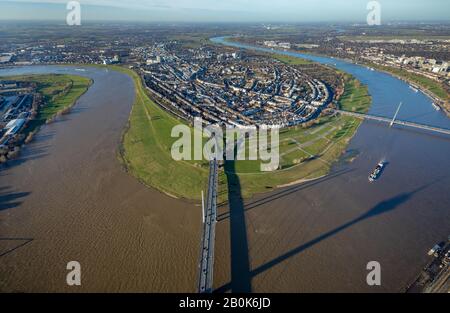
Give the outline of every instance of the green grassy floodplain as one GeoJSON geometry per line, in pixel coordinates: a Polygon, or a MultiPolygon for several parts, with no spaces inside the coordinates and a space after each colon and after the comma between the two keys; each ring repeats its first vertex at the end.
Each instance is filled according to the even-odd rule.
{"type": "Polygon", "coordinates": [[[118,66],[109,66],[109,68],[126,74],[133,78],[135,89],[135,101],[129,119],[127,128],[124,134],[120,151],[122,162],[128,171],[146,185],[153,187],[169,195],[176,197],[197,200],[201,199],[201,191],[206,189],[209,166],[206,161],[174,161],[171,155],[172,144],[179,138],[172,138],[171,133],[173,126],[186,123],[176,118],[161,108],[153,101],[149,97],[138,74],[132,70],[118,66]]]}
{"type": "MultiPolygon", "coordinates": [[[[184,161],[174,161],[170,153],[171,147],[177,138],[171,138],[171,130],[174,126],[184,122],[174,117],[151,100],[145,89],[139,76],[133,71],[119,66],[110,66],[110,68],[128,74],[133,78],[136,89],[136,99],[130,116],[128,128],[125,132],[121,149],[121,154],[124,164],[130,173],[146,184],[173,196],[196,200],[200,198],[201,190],[205,190],[208,172],[208,166],[206,162],[184,161]]],[[[328,173],[332,164],[344,152],[347,145],[361,123],[359,119],[346,116],[324,116],[314,122],[313,126],[306,128],[299,126],[280,131],[280,141],[281,169],[273,172],[260,172],[260,161],[237,161],[235,170],[241,182],[242,196],[247,197],[287,184],[301,180],[318,178],[328,173]],[[295,148],[298,142],[306,147],[295,148]]],[[[348,76],[348,95],[343,97],[341,103],[344,108],[350,107],[362,112],[370,106],[371,100],[367,92],[367,88],[348,76]]]]}
{"type": "Polygon", "coordinates": [[[361,123],[361,120],[351,117],[345,116],[326,116],[317,120],[313,126],[306,128],[299,126],[281,130],[279,150],[280,156],[280,166],[278,170],[271,172],[261,172],[260,167],[261,161],[236,161],[234,170],[232,174],[236,174],[239,178],[242,189],[241,192],[244,197],[250,197],[256,194],[293,183],[318,178],[327,175],[332,165],[342,154],[361,123]]]}
{"type": "Polygon", "coordinates": [[[345,89],[343,94],[340,99],[339,103],[340,109],[347,111],[362,113],[367,113],[369,109],[371,102],[371,98],[369,94],[367,86],[363,86],[357,79],[346,73],[344,76],[345,85],[345,89]]]}

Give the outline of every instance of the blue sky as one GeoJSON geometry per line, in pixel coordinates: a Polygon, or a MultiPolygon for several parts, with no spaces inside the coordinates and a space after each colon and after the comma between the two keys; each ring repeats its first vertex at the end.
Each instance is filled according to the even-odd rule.
{"type": "MultiPolygon", "coordinates": [[[[365,22],[367,13],[366,5],[370,0],[80,0],[82,11],[82,19],[87,20],[129,20],[155,22],[163,21],[234,22],[303,22],[326,21],[344,21],[365,22]]],[[[380,0],[382,11],[382,21],[403,20],[422,21],[449,20],[450,12],[450,0],[380,0]]],[[[0,0],[0,20],[52,20],[65,21],[67,0],[0,0]]]]}

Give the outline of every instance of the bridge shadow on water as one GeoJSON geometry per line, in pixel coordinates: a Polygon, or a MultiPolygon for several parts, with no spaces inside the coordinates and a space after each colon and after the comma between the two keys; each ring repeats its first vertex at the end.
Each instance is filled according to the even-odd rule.
{"type": "Polygon", "coordinates": [[[26,197],[31,193],[29,192],[14,192],[8,191],[12,188],[8,187],[0,187],[0,212],[6,210],[14,208],[20,206],[22,202],[19,200],[26,197]]]}
{"type": "MultiPolygon", "coordinates": [[[[317,244],[361,222],[393,211],[411,199],[416,194],[436,183],[436,181],[422,186],[412,191],[403,193],[388,199],[380,202],[370,209],[361,215],[309,241],[298,246],[254,269],[250,269],[249,260],[248,244],[245,219],[245,211],[240,191],[240,185],[239,180],[236,175],[229,172],[228,176],[230,191],[230,207],[231,255],[232,269],[231,282],[220,287],[216,291],[221,293],[229,291],[234,292],[251,292],[251,281],[253,277],[264,272],[288,259],[297,255],[317,244]]],[[[234,164],[228,164],[228,170],[234,169],[234,164]]],[[[290,193],[298,191],[295,187],[290,193]]],[[[270,200],[276,200],[277,196],[270,200]]]]}
{"type": "Polygon", "coordinates": [[[27,245],[33,241],[35,239],[31,238],[0,238],[0,243],[3,242],[15,242],[15,245],[5,251],[1,251],[0,249],[0,257],[3,257],[10,254],[19,249],[27,245]]]}
{"type": "MultiPolygon", "coordinates": [[[[354,169],[343,169],[345,170],[340,170],[326,176],[307,182],[292,186],[293,187],[285,188],[278,192],[272,192],[267,196],[261,198],[252,202],[245,204],[244,209],[245,212],[249,211],[256,208],[268,203],[278,200],[300,191],[314,186],[342,175],[347,174],[354,171],[354,169]]],[[[224,212],[218,216],[218,222],[229,218],[230,212],[224,212]]]]}
{"type": "MultiPolygon", "coordinates": [[[[11,187],[7,186],[2,186],[0,189],[0,212],[20,206],[22,202],[20,200],[30,195],[30,192],[12,192],[11,187]]],[[[5,256],[25,246],[35,239],[29,238],[14,238],[0,237],[0,257],[5,256]]],[[[0,216],[0,225],[3,220],[0,216]]],[[[6,176],[4,175],[0,173],[0,176],[6,176]]]]}

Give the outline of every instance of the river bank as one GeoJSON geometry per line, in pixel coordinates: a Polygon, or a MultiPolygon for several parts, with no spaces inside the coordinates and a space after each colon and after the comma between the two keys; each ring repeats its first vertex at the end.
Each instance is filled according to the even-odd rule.
{"type": "Polygon", "coordinates": [[[393,76],[408,83],[413,87],[420,91],[433,100],[435,105],[437,105],[450,119],[450,109],[449,100],[450,96],[447,96],[447,100],[442,99],[442,98],[437,96],[436,94],[431,91],[427,87],[408,77],[406,73],[404,75],[400,75],[395,71],[399,69],[397,69],[370,63],[362,63],[370,67],[376,68],[378,71],[384,72],[393,76]]]}

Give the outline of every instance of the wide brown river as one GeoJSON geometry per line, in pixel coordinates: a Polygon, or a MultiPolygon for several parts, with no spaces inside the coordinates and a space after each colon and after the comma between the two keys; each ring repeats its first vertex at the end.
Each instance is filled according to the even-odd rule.
{"type": "MultiPolygon", "coordinates": [[[[25,148],[19,159],[0,172],[0,291],[139,291],[144,292],[195,291],[201,231],[200,207],[196,204],[174,199],[143,186],[123,171],[117,158],[117,148],[134,99],[133,82],[127,75],[105,70],[88,68],[83,72],[72,68],[50,67],[31,67],[0,72],[0,76],[7,74],[55,72],[83,75],[94,79],[94,84],[79,101],[71,113],[44,127],[33,142],[25,148]],[[82,265],[82,287],[70,287],[66,285],[67,263],[74,260],[82,265]]],[[[350,163],[343,161],[336,165],[330,175],[320,180],[286,188],[242,202],[237,191],[230,194],[231,205],[220,208],[216,239],[214,284],[219,291],[306,292],[324,291],[387,292],[401,292],[416,276],[428,259],[426,253],[435,243],[446,239],[450,232],[450,137],[400,128],[390,128],[375,122],[364,122],[351,144],[349,154],[358,156],[350,163]],[[366,266],[369,261],[378,261],[381,265],[382,286],[371,287],[366,284],[366,266]],[[380,180],[374,184],[368,184],[367,177],[371,169],[383,158],[389,163],[380,180]]],[[[395,98],[385,109],[392,111],[398,102],[395,98]]],[[[376,93],[388,95],[371,87],[375,103],[376,93]]],[[[405,113],[414,116],[417,112],[406,109],[405,113]]],[[[381,104],[376,104],[373,110],[382,108],[381,104]]]]}
{"type": "Polygon", "coordinates": [[[9,74],[54,72],[87,76],[93,79],[94,83],[86,94],[81,97],[71,113],[42,128],[33,142],[24,149],[19,159],[0,172],[0,291],[106,291],[110,292],[119,291],[194,291],[196,284],[201,215],[199,207],[187,202],[172,199],[143,185],[123,171],[117,158],[117,149],[134,100],[134,88],[132,80],[126,75],[111,71],[89,68],[85,72],[55,67],[35,67],[8,71],[9,74]],[[67,263],[73,260],[81,264],[82,287],[70,287],[66,285],[67,263]]]}

